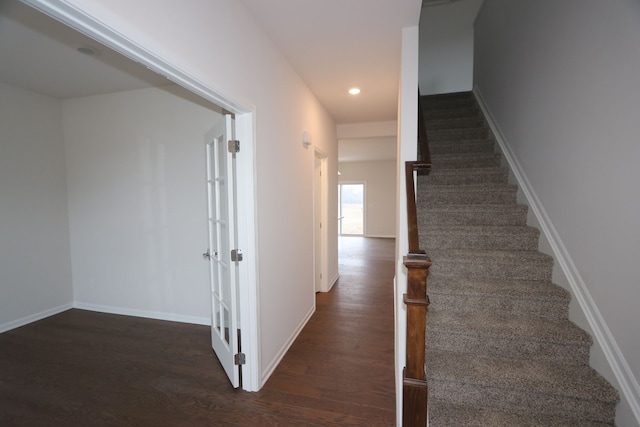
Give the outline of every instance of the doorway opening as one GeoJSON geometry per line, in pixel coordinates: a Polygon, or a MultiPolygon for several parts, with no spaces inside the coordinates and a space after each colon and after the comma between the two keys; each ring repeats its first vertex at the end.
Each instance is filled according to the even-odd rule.
{"type": "MultiPolygon", "coordinates": [[[[132,215],[122,215],[126,220],[144,218],[144,224],[127,227],[117,224],[110,229],[82,225],[90,222],[85,218],[76,226],[97,233],[99,238],[115,239],[118,235],[107,230],[136,230],[136,245],[115,246],[122,250],[112,252],[123,257],[141,247],[145,252],[137,252],[127,259],[140,258],[147,261],[134,263],[124,276],[128,278],[146,277],[153,286],[143,288],[159,298],[154,302],[160,310],[137,310],[106,305],[74,303],[78,308],[201,324],[212,323],[212,333],[220,330],[221,340],[227,346],[235,337],[231,320],[233,313],[229,310],[218,315],[218,323],[213,323],[200,313],[207,313],[195,304],[209,299],[210,292],[200,279],[206,276],[207,264],[201,260],[215,254],[216,246],[202,255],[206,235],[203,231],[206,218],[203,183],[195,171],[204,172],[202,139],[196,140],[200,157],[190,156],[185,139],[174,132],[158,132],[154,129],[130,138],[140,145],[139,151],[144,162],[125,162],[130,179],[119,177],[117,191],[111,191],[119,206],[130,211],[136,209],[132,215]],[[182,298],[184,307],[192,307],[195,314],[177,315],[169,307],[165,312],[166,301],[177,301],[177,294],[182,298]],[[178,250],[166,223],[179,223],[181,228],[189,224],[189,232],[181,230],[180,241],[185,250],[178,250]],[[182,281],[175,279],[174,270],[194,278],[183,282],[193,286],[193,293],[177,288],[182,281]],[[197,209],[186,209],[192,205],[201,206],[201,230],[191,217],[197,209]],[[166,255],[171,251],[185,255],[179,258],[166,255]],[[130,185],[137,178],[142,185],[130,185]],[[167,260],[171,260],[173,270],[169,270],[167,260]],[[141,203],[124,203],[128,200],[135,200],[141,203]],[[191,204],[174,202],[187,200],[191,204]],[[173,199],[166,194],[177,194],[173,199]],[[171,152],[178,144],[183,145],[171,152]]],[[[237,160],[237,190],[244,195],[237,200],[237,226],[236,245],[221,248],[219,252],[235,259],[238,281],[247,285],[238,287],[237,304],[229,303],[229,307],[237,309],[237,325],[242,325],[242,353],[233,348],[233,365],[242,364],[243,390],[256,391],[262,387],[258,319],[257,274],[255,256],[250,256],[257,252],[255,239],[254,128],[253,107],[240,104],[219,93],[92,17],[81,13],[71,5],[45,0],[24,0],[26,4],[89,37],[87,41],[69,43],[64,49],[73,49],[71,45],[100,45],[100,58],[87,59],[94,65],[114,59],[113,68],[125,74],[134,67],[133,79],[151,85],[143,88],[155,91],[163,95],[180,93],[187,100],[216,112],[225,111],[235,114],[235,140],[242,142],[242,153],[237,160]],[[160,75],[149,80],[147,73],[139,74],[136,63],[160,75]],[[244,252],[244,262],[239,262],[242,256],[240,249],[244,252]]],[[[89,169],[102,178],[118,168],[90,168],[85,166],[82,170],[89,169]]],[[[78,249],[92,243],[88,233],[82,233],[86,238],[74,244],[78,249]]],[[[62,75],[103,75],[75,70],[62,75]]],[[[76,256],[80,265],[93,265],[89,260],[76,256]]],[[[86,269],[105,282],[109,276],[86,269]]],[[[85,182],[97,183],[112,182],[105,179],[92,179],[85,182]]],[[[122,148],[113,144],[101,144],[113,150],[122,148]]],[[[118,159],[132,160],[130,156],[114,156],[118,159]]],[[[147,118],[152,110],[141,109],[147,118]]],[[[102,217],[95,215],[87,218],[97,221],[102,217]]],[[[118,241],[131,240],[131,233],[118,241]]],[[[39,30],[49,25],[33,25],[39,30]]],[[[71,34],[69,39],[76,40],[79,35],[71,34]]],[[[119,132],[116,141],[124,141],[119,132]]],[[[109,88],[109,95],[119,91],[109,88]]],[[[52,67],[41,67],[51,73],[52,67]]],[[[136,145],[123,145],[127,150],[136,145]]],[[[89,251],[75,250],[80,255],[89,251]]],[[[36,16],[36,24],[44,18],[36,16]]],[[[136,118],[137,114],[121,114],[136,118]]],[[[77,156],[86,164],[85,156],[77,156]]],[[[174,123],[173,118],[162,123],[174,123]]],[[[104,203],[102,199],[95,201],[91,203],[104,203]]],[[[112,80],[103,78],[100,83],[112,80]]],[[[64,61],[65,67],[72,61],[64,61]]],[[[225,138],[224,149],[229,140],[225,138]]],[[[140,291],[136,295],[147,295],[140,291]]]]}
{"type": "Polygon", "coordinates": [[[364,236],[365,232],[365,217],[364,213],[365,199],[365,183],[344,183],[338,185],[338,221],[339,219],[338,229],[339,235],[343,235],[364,236]]]}
{"type": "Polygon", "coordinates": [[[327,156],[320,151],[316,150],[314,154],[314,282],[315,292],[325,292],[329,291],[327,259],[328,236],[327,231],[327,192],[328,184],[327,180],[328,176],[327,171],[327,156]]]}

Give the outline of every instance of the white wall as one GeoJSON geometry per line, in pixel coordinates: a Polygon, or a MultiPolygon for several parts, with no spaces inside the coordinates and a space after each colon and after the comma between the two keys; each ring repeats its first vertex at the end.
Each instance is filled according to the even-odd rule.
{"type": "Polygon", "coordinates": [[[372,138],[397,136],[398,128],[398,120],[394,120],[390,121],[367,122],[359,123],[341,124],[337,125],[337,136],[339,139],[372,138]]]}
{"type": "MultiPolygon", "coordinates": [[[[313,281],[313,149],[305,150],[300,142],[303,131],[308,132],[314,144],[328,155],[329,189],[329,217],[337,218],[337,149],[335,124],[243,5],[237,0],[192,0],[188,3],[166,0],[154,2],[152,6],[145,2],[131,2],[127,0],[67,0],[71,5],[198,80],[207,87],[233,101],[255,111],[255,151],[256,165],[258,268],[260,341],[263,378],[267,377],[300,328],[313,311],[315,300],[313,281]]],[[[337,269],[337,222],[329,221],[329,278],[337,269]]]]}
{"type": "MultiPolygon", "coordinates": [[[[640,242],[640,202],[638,187],[640,180],[640,145],[637,140],[640,133],[640,52],[638,48],[640,37],[640,3],[634,0],[607,2],[595,0],[540,1],[487,0],[476,24],[475,47],[475,84],[497,124],[504,140],[520,166],[556,234],[560,248],[565,248],[569,267],[574,264],[573,290],[583,290],[583,306],[592,310],[586,316],[615,374],[620,386],[625,395],[618,411],[617,425],[638,425],[639,416],[637,379],[640,374],[640,341],[637,334],[640,321],[637,259],[640,242]],[[636,412],[635,418],[630,411],[630,404],[636,412]]],[[[602,364],[592,352],[592,364],[602,364]]]]}
{"type": "Polygon", "coordinates": [[[340,173],[339,182],[366,182],[365,236],[374,237],[395,237],[395,228],[396,214],[395,210],[396,190],[396,164],[398,121],[383,121],[361,123],[341,124],[337,126],[337,133],[339,149],[339,167],[340,173]]]}
{"type": "Polygon", "coordinates": [[[339,182],[365,182],[365,237],[395,237],[395,221],[396,181],[396,160],[387,161],[357,162],[339,162],[340,173],[339,182]]]}
{"type": "Polygon", "coordinates": [[[0,83],[0,332],[70,307],[72,296],[64,154],[61,105],[58,100],[32,92],[0,83]]]}
{"type": "Polygon", "coordinates": [[[337,125],[338,149],[338,158],[339,162],[364,162],[390,160],[395,160],[397,149],[397,131],[398,121],[393,121],[371,122],[344,124],[337,125]]]}
{"type": "Polygon", "coordinates": [[[419,84],[422,95],[466,91],[472,90],[473,84],[473,22],[481,5],[484,0],[466,0],[423,8],[420,20],[420,43],[419,84]]]}
{"type": "Polygon", "coordinates": [[[74,296],[76,306],[119,311],[205,323],[210,321],[210,294],[207,265],[200,256],[207,248],[206,176],[205,172],[204,135],[221,117],[219,113],[160,89],[144,89],[65,100],[63,105],[74,296]]]}

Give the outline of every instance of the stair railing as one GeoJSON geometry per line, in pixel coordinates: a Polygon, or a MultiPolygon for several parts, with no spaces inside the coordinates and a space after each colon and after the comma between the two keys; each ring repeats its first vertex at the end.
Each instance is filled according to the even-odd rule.
{"type": "Polygon", "coordinates": [[[408,254],[402,259],[407,271],[407,292],[404,297],[407,313],[406,348],[406,363],[403,373],[403,427],[425,427],[427,423],[428,391],[425,367],[426,341],[426,318],[429,301],[427,294],[427,276],[431,262],[425,251],[420,249],[418,229],[416,197],[414,176],[416,172],[427,174],[431,171],[431,158],[425,123],[419,93],[418,94],[418,136],[419,160],[405,163],[407,207],[408,235],[409,249],[408,254]]]}

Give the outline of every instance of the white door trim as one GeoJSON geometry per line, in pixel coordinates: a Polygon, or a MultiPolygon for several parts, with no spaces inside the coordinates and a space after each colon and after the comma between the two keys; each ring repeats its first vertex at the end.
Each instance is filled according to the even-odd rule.
{"type": "Polygon", "coordinates": [[[320,289],[315,288],[316,292],[328,292],[332,284],[329,283],[328,270],[328,211],[328,175],[327,160],[328,156],[321,150],[315,147],[313,159],[314,163],[312,170],[314,174],[313,185],[314,197],[314,284],[318,276],[316,269],[316,261],[318,254],[315,253],[317,249],[316,241],[319,233],[321,251],[320,272],[322,275],[322,280],[320,289]],[[315,174],[315,163],[316,159],[320,159],[321,183],[321,192],[320,196],[321,202],[321,209],[320,218],[315,218],[317,210],[315,205],[316,201],[317,177],[315,174]],[[319,221],[323,224],[322,228],[318,233],[316,227],[319,221]]]}
{"type": "Polygon", "coordinates": [[[256,192],[255,160],[254,113],[236,114],[236,137],[240,142],[240,151],[236,159],[236,183],[238,191],[237,206],[237,225],[238,245],[243,251],[244,259],[239,264],[239,280],[240,286],[238,296],[240,308],[240,325],[250,325],[247,332],[243,326],[242,351],[246,356],[246,363],[242,368],[243,381],[242,388],[246,391],[258,391],[262,386],[260,371],[261,363],[259,341],[260,332],[259,325],[259,288],[257,270],[258,262],[256,192]]]}
{"type": "MultiPolygon", "coordinates": [[[[240,319],[243,325],[247,325],[249,333],[242,336],[242,351],[246,357],[246,363],[243,367],[243,389],[247,391],[257,391],[261,388],[258,313],[258,283],[257,270],[256,214],[254,164],[255,143],[254,138],[254,117],[253,108],[228,98],[153,53],[72,5],[56,0],[21,0],[25,3],[131,59],[166,77],[180,86],[236,115],[236,136],[241,142],[241,154],[237,159],[238,180],[238,192],[243,195],[238,198],[238,239],[245,259],[240,264],[240,273],[242,280],[247,286],[242,286],[239,294],[241,310],[240,319]]],[[[194,248],[195,254],[202,248],[194,248]]]]}

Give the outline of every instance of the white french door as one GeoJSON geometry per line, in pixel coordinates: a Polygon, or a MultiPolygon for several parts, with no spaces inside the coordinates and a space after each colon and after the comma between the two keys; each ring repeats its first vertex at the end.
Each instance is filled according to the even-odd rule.
{"type": "Polygon", "coordinates": [[[207,182],[208,208],[209,248],[205,256],[209,261],[212,307],[212,323],[211,328],[212,346],[233,386],[237,388],[240,384],[240,360],[236,357],[239,353],[238,312],[237,298],[238,262],[241,256],[236,249],[237,236],[236,227],[236,205],[235,154],[233,138],[234,123],[231,115],[225,115],[221,121],[206,134],[207,182]]]}

